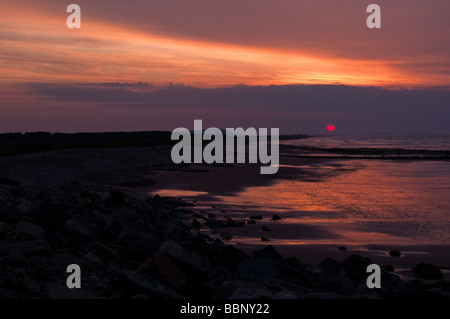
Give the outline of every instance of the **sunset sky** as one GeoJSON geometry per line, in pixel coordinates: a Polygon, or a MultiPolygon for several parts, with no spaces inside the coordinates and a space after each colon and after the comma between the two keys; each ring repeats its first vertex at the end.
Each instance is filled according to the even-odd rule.
{"type": "Polygon", "coordinates": [[[450,118],[450,2],[446,0],[419,1],[415,0],[377,1],[382,10],[382,29],[368,29],[366,25],[368,1],[346,0],[282,0],[208,0],[132,1],[104,0],[76,1],[82,12],[82,29],[68,29],[66,8],[71,2],[43,0],[1,0],[0,8],[0,131],[63,131],[172,130],[179,126],[191,127],[194,119],[204,119],[209,126],[227,126],[280,127],[281,133],[321,133],[330,122],[336,125],[335,133],[450,133],[446,119],[450,118]]]}

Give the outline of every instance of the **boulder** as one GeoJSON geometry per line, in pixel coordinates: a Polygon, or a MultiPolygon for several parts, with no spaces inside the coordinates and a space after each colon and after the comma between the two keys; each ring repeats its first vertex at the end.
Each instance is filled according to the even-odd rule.
{"type": "Polygon", "coordinates": [[[413,272],[414,272],[422,279],[438,280],[443,279],[443,275],[440,269],[439,268],[432,264],[424,263],[419,263],[413,268],[413,272]]]}
{"type": "Polygon", "coordinates": [[[277,273],[276,269],[272,261],[266,258],[248,258],[239,263],[238,267],[236,272],[237,276],[243,279],[253,279],[262,280],[271,279],[276,277],[277,273]]]}
{"type": "Polygon", "coordinates": [[[121,273],[123,281],[128,285],[130,290],[133,291],[133,295],[141,292],[157,298],[170,299],[185,299],[181,294],[167,286],[161,283],[155,279],[145,274],[130,271],[126,270],[122,270],[121,273]]]}
{"type": "Polygon", "coordinates": [[[25,256],[29,256],[44,253],[48,253],[50,249],[50,246],[48,242],[42,239],[41,240],[25,241],[26,242],[14,243],[0,246],[0,256],[11,253],[18,254],[25,256]]]}

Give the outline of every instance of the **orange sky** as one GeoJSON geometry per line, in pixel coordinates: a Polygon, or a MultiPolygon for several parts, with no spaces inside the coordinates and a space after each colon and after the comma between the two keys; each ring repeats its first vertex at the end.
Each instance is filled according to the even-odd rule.
{"type": "MultiPolygon", "coordinates": [[[[358,35],[353,46],[343,42],[342,47],[347,47],[348,54],[335,51],[341,33],[337,33],[336,44],[329,40],[323,44],[323,50],[316,44],[303,47],[296,45],[292,48],[288,43],[295,41],[302,42],[302,38],[297,39],[288,33],[289,39],[277,46],[271,46],[269,34],[267,44],[254,42],[254,37],[249,36],[248,44],[242,43],[241,39],[234,41],[220,41],[195,30],[189,35],[178,34],[174,31],[161,32],[162,27],[150,25],[143,28],[141,24],[129,24],[127,17],[119,21],[118,6],[113,7],[110,17],[94,16],[96,8],[81,4],[82,10],[82,30],[69,30],[65,24],[66,14],[63,5],[56,6],[44,0],[39,7],[32,4],[25,6],[24,2],[3,1],[0,5],[1,16],[0,25],[0,65],[2,69],[0,81],[4,83],[24,83],[35,82],[58,83],[121,82],[150,82],[160,86],[171,82],[203,87],[243,84],[257,85],[304,83],[340,83],[354,85],[409,86],[450,86],[450,57],[438,52],[434,55],[429,52],[414,54],[398,53],[390,57],[380,52],[380,59],[373,57],[371,41],[379,41],[380,34],[386,30],[368,30],[365,26],[366,13],[357,11],[359,24],[348,29],[359,31],[365,35],[365,42],[358,35]],[[360,52],[359,57],[355,56],[354,50],[360,52]]],[[[197,30],[202,30],[208,26],[199,25],[197,30]]],[[[317,31],[318,38],[326,31],[317,31]]],[[[128,6],[126,14],[130,15],[131,10],[128,6]]],[[[391,27],[387,21],[386,28],[391,27]]]]}

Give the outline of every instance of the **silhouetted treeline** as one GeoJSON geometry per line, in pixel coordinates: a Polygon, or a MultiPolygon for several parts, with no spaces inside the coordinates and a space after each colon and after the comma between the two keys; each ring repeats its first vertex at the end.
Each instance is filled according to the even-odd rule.
{"type": "Polygon", "coordinates": [[[171,138],[171,132],[155,131],[147,132],[119,132],[97,133],[50,133],[46,132],[20,133],[10,133],[0,134],[0,156],[16,155],[17,154],[64,149],[83,148],[129,147],[147,147],[172,143],[171,138]]]}

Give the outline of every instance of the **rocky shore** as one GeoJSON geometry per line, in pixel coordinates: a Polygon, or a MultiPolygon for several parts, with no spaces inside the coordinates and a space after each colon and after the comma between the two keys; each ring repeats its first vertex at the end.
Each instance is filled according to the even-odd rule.
{"type": "MultiPolygon", "coordinates": [[[[270,245],[249,255],[217,238],[213,239],[201,232],[192,232],[193,212],[189,210],[190,203],[180,200],[156,196],[148,197],[122,191],[117,188],[88,184],[75,180],[53,189],[32,191],[14,180],[4,177],[0,181],[0,299],[59,299],[64,298],[87,299],[142,299],[146,298],[203,300],[214,299],[344,299],[450,298],[450,282],[443,281],[440,269],[431,265],[423,264],[416,267],[417,273],[423,280],[418,279],[404,282],[395,274],[392,266],[382,265],[382,289],[369,289],[366,285],[366,268],[372,261],[367,257],[351,254],[342,262],[325,257],[319,269],[314,269],[295,258],[284,258],[270,245]],[[81,269],[81,289],[68,289],[65,282],[70,274],[65,271],[70,264],[78,264],[81,269]]],[[[239,227],[232,220],[226,223],[214,223],[214,216],[209,216],[209,227],[221,227],[225,233],[227,227],[239,227]]]]}

